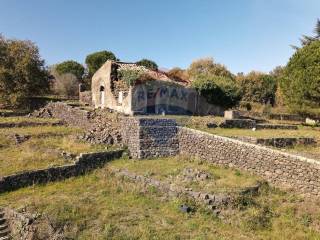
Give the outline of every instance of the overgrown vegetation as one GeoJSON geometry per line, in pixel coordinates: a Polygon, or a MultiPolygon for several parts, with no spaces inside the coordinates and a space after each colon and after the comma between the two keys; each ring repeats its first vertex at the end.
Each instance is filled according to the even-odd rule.
{"type": "Polygon", "coordinates": [[[120,69],[118,72],[119,76],[127,85],[128,86],[133,86],[135,85],[137,81],[141,80],[145,75],[144,71],[139,69],[120,69]]]}
{"type": "MultiPolygon", "coordinates": [[[[278,239],[294,240],[316,239],[320,237],[319,230],[319,203],[305,200],[290,193],[285,193],[267,186],[262,188],[259,195],[255,197],[249,195],[240,199],[233,208],[223,213],[220,220],[204,208],[200,206],[181,198],[167,198],[157,191],[145,188],[141,185],[122,178],[116,178],[108,169],[108,164],[106,167],[84,176],[69,179],[61,182],[35,186],[8,193],[1,194],[0,205],[7,205],[14,208],[24,208],[28,211],[48,215],[52,225],[63,230],[66,237],[70,239],[192,239],[278,239]],[[190,213],[184,213],[179,210],[179,206],[185,203],[194,207],[194,211],[190,213]]],[[[119,164],[123,166],[127,164],[131,166],[140,163],[122,159],[119,164]]],[[[216,168],[215,173],[222,171],[229,171],[236,176],[235,170],[220,168],[216,168]]],[[[146,166],[145,171],[151,170],[146,166]]],[[[117,165],[117,160],[112,164],[117,165]]],[[[160,168],[165,169],[163,164],[160,168]]],[[[204,163],[197,166],[202,167],[204,163]]]]}
{"type": "MultiPolygon", "coordinates": [[[[26,170],[33,170],[55,165],[61,165],[73,160],[71,159],[66,159],[62,156],[62,152],[76,155],[82,152],[87,152],[105,150],[107,146],[105,145],[93,145],[78,140],[76,135],[82,133],[82,129],[60,126],[43,126],[39,127],[6,128],[0,128],[0,176],[2,176],[26,170]],[[27,135],[31,137],[29,140],[20,144],[16,144],[14,138],[14,134],[27,135]]],[[[43,119],[13,118],[10,121],[5,118],[1,118],[1,122],[15,121],[29,121],[43,122],[48,121],[43,119]]],[[[55,120],[49,120],[50,123],[55,120]]]]}
{"type": "Polygon", "coordinates": [[[142,66],[147,67],[145,68],[152,70],[156,70],[154,71],[158,70],[158,66],[154,61],[147,59],[143,59],[135,63],[139,66],[142,66]]]}
{"type": "Polygon", "coordinates": [[[285,70],[284,76],[281,80],[281,88],[282,88],[285,100],[289,107],[296,112],[303,113],[314,113],[319,114],[318,108],[320,107],[320,65],[319,61],[320,57],[320,41],[314,41],[300,49],[292,56],[285,70]]]}

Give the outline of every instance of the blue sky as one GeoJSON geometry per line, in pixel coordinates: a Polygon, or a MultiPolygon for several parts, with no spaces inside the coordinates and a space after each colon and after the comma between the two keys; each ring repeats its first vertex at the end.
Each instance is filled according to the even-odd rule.
{"type": "Polygon", "coordinates": [[[100,50],[111,50],[123,61],[136,61],[142,58],[148,58],[157,62],[160,67],[170,68],[176,66],[185,68],[195,59],[203,57],[213,57],[216,61],[225,65],[233,72],[247,72],[252,70],[269,71],[278,65],[285,65],[293,51],[289,44],[299,44],[298,38],[303,34],[311,34],[317,18],[320,18],[320,0],[314,0],[142,0],[22,0],[0,0],[0,33],[9,38],[28,39],[33,41],[39,46],[41,54],[48,64],[52,64],[70,59],[83,63],[87,54],[100,50]]]}

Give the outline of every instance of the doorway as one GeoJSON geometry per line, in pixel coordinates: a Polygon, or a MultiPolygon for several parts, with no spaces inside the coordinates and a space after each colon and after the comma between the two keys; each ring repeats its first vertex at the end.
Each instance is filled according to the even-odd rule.
{"type": "Polygon", "coordinates": [[[100,106],[103,108],[105,105],[105,90],[104,86],[100,86],[100,106]]]}

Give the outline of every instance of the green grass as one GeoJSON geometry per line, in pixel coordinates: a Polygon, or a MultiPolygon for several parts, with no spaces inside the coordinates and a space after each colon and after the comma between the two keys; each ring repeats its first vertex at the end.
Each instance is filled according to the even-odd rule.
{"type": "MultiPolygon", "coordinates": [[[[320,235],[318,231],[319,227],[320,213],[319,202],[308,202],[296,196],[267,187],[263,189],[258,197],[244,199],[238,203],[235,208],[223,213],[221,220],[215,217],[202,207],[197,206],[194,213],[188,214],[180,212],[178,208],[180,204],[184,203],[184,199],[166,198],[158,192],[150,189],[145,189],[140,185],[121,178],[117,178],[110,172],[107,166],[88,175],[69,179],[61,182],[26,188],[0,195],[0,205],[16,208],[24,208],[28,211],[47,215],[54,226],[63,228],[67,238],[72,239],[162,239],[254,239],[283,239],[290,240],[319,239],[320,235]]],[[[120,160],[120,166],[127,160],[120,160]]]]}
{"type": "Polygon", "coordinates": [[[209,192],[223,192],[251,186],[257,183],[258,178],[246,173],[240,173],[239,171],[228,168],[217,167],[194,158],[190,158],[186,156],[175,156],[177,157],[138,160],[134,161],[120,160],[111,162],[110,165],[117,169],[126,169],[132,172],[160,180],[164,180],[169,182],[173,181],[181,186],[191,188],[195,190],[209,192]],[[178,180],[177,176],[182,174],[184,169],[188,168],[197,169],[210,174],[210,178],[203,181],[195,181],[184,183],[178,180]]]}
{"type": "Polygon", "coordinates": [[[27,170],[31,170],[45,168],[50,166],[61,165],[70,162],[70,160],[66,160],[61,156],[62,150],[74,154],[78,154],[82,152],[88,152],[105,150],[107,146],[105,145],[94,145],[77,140],[76,135],[82,132],[82,129],[60,126],[44,126],[40,127],[7,128],[0,129],[0,176],[8,175],[14,173],[27,170]],[[12,137],[16,134],[29,135],[32,137],[27,141],[17,145],[12,137]]]}

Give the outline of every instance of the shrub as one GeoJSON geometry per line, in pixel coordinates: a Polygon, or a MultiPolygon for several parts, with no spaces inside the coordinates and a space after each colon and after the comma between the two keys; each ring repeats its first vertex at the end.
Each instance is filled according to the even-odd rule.
{"type": "Polygon", "coordinates": [[[320,40],[311,43],[300,49],[298,49],[295,53],[290,59],[285,69],[284,77],[281,79],[280,84],[284,98],[285,103],[294,111],[302,113],[307,113],[311,109],[320,108],[320,40]]]}
{"type": "Polygon", "coordinates": [[[255,102],[265,104],[269,103],[273,105],[275,102],[275,97],[277,86],[275,77],[271,75],[253,71],[249,73],[250,74],[237,76],[237,80],[240,87],[241,86],[242,97],[242,101],[251,102],[255,102]]]}
{"type": "Polygon", "coordinates": [[[88,55],[86,58],[85,62],[88,68],[89,73],[88,71],[89,76],[93,76],[94,73],[108,60],[117,60],[116,56],[111,52],[109,51],[99,51],[101,52],[96,52],[88,55]]]}
{"type": "Polygon", "coordinates": [[[14,107],[19,107],[26,104],[29,97],[47,92],[49,89],[49,75],[44,64],[44,60],[41,59],[38,48],[35,44],[29,41],[13,40],[7,39],[0,35],[0,103],[14,107]]]}
{"type": "Polygon", "coordinates": [[[192,85],[199,93],[201,95],[205,97],[209,103],[221,106],[226,108],[230,108],[238,104],[241,98],[240,92],[233,79],[227,78],[228,77],[215,76],[201,75],[192,81],[192,85]]]}
{"type": "Polygon", "coordinates": [[[67,61],[65,61],[61,63],[56,65],[56,69],[57,73],[61,75],[63,74],[70,73],[74,75],[79,81],[83,79],[82,78],[84,74],[85,69],[84,68],[81,64],[75,61],[71,60],[67,61]]]}
{"type": "Polygon", "coordinates": [[[158,66],[154,61],[146,59],[143,59],[135,63],[137,64],[137,65],[146,67],[147,68],[151,70],[158,70],[158,66]]]}
{"type": "Polygon", "coordinates": [[[118,77],[122,79],[128,85],[126,86],[131,86],[136,85],[134,84],[144,76],[144,72],[142,70],[136,69],[122,69],[118,71],[119,76],[118,77]]]}

